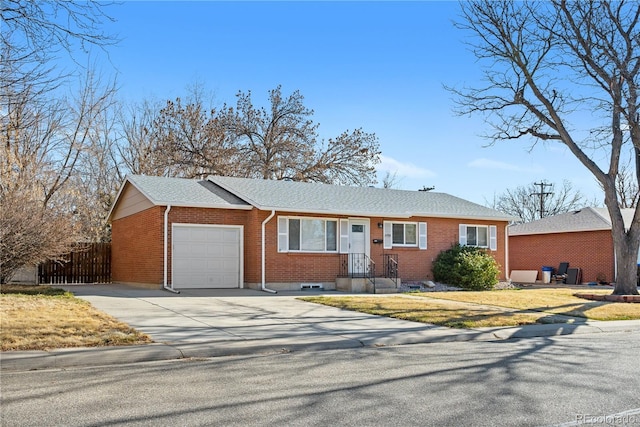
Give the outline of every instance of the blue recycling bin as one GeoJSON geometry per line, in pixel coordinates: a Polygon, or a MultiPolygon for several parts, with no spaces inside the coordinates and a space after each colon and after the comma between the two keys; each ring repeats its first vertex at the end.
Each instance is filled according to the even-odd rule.
{"type": "Polygon", "coordinates": [[[553,267],[547,266],[542,266],[542,279],[543,283],[548,284],[551,282],[551,278],[553,271],[553,267]]]}

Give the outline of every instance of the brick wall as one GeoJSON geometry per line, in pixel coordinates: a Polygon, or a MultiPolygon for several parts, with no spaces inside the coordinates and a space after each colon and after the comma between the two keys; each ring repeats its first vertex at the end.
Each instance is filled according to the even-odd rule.
{"type": "MultiPolygon", "coordinates": [[[[417,248],[400,248],[384,249],[382,243],[374,244],[373,239],[383,239],[383,230],[376,225],[390,219],[380,218],[370,218],[370,236],[371,258],[376,264],[376,273],[381,274],[384,270],[383,263],[385,254],[398,254],[399,277],[406,281],[412,281],[434,279],[431,271],[432,263],[440,252],[450,248],[452,244],[459,241],[459,224],[488,225],[497,225],[498,251],[490,251],[500,266],[501,270],[501,280],[506,277],[503,271],[505,260],[505,222],[497,222],[434,218],[413,217],[401,221],[420,222],[427,222],[427,250],[421,250],[417,248]]],[[[287,216],[287,213],[279,213],[268,223],[266,240],[267,248],[266,263],[267,267],[266,282],[319,282],[334,281],[339,272],[339,254],[277,253],[277,215],[287,216]]],[[[326,216],[335,219],[347,217],[326,216]]],[[[289,214],[294,217],[300,214],[289,214]]]]}
{"type": "Polygon", "coordinates": [[[560,262],[570,262],[569,268],[580,268],[582,273],[582,282],[596,281],[597,274],[603,273],[608,281],[614,281],[614,256],[613,243],[610,230],[599,231],[545,234],[539,235],[511,236],[509,242],[510,270],[539,270],[538,278],[542,277],[541,266],[551,266],[557,269],[560,262]]]}
{"type": "MultiPolygon", "coordinates": [[[[117,282],[162,285],[163,277],[163,228],[165,207],[159,206],[114,221],[112,226],[113,248],[113,280],[117,282]]],[[[432,262],[441,251],[450,248],[453,243],[458,242],[458,226],[462,223],[478,225],[496,225],[498,234],[498,250],[491,253],[503,268],[505,257],[505,222],[472,221],[449,219],[417,217],[402,221],[426,222],[428,226],[427,235],[428,249],[408,248],[394,248],[386,251],[381,244],[373,244],[373,239],[383,239],[383,230],[376,225],[383,222],[386,218],[370,218],[370,238],[371,256],[379,273],[383,271],[383,255],[387,253],[398,254],[399,276],[404,280],[424,280],[433,278],[431,272],[432,262]]],[[[169,227],[168,246],[169,250],[168,281],[171,280],[171,223],[198,224],[240,225],[244,227],[244,282],[252,284],[261,283],[261,224],[271,213],[254,209],[250,211],[200,208],[173,207],[169,214],[169,227]]],[[[266,225],[266,283],[334,282],[340,272],[339,254],[277,253],[277,215],[289,215],[285,212],[276,214],[266,225]]],[[[324,216],[335,219],[341,219],[336,216],[324,216]]]]}
{"type": "Polygon", "coordinates": [[[163,281],[163,218],[165,207],[157,206],[132,215],[115,220],[112,224],[112,281],[116,282],[146,285],[157,287],[161,286],[163,281]]]}

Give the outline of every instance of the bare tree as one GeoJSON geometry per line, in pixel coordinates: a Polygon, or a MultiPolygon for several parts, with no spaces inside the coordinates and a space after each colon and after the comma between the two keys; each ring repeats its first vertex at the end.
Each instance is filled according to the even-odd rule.
{"type": "Polygon", "coordinates": [[[43,103],[32,101],[29,85],[18,92],[9,89],[0,93],[0,109],[3,113],[1,117],[0,140],[2,144],[0,162],[0,193],[12,191],[12,187],[19,187],[28,182],[37,185],[42,192],[42,202],[46,207],[58,192],[62,190],[76,171],[81,154],[89,145],[99,117],[111,104],[111,100],[115,89],[113,85],[102,86],[90,70],[85,80],[79,83],[80,88],[77,94],[43,103]]]}
{"type": "Polygon", "coordinates": [[[78,224],[73,221],[73,216],[68,212],[57,210],[46,209],[39,200],[35,200],[33,192],[37,189],[24,188],[24,191],[5,194],[0,197],[0,283],[5,283],[9,281],[18,269],[26,265],[36,265],[46,260],[53,259],[62,259],[64,255],[71,251],[80,236],[78,224]]]}
{"type": "Polygon", "coordinates": [[[146,99],[137,104],[128,105],[128,108],[122,107],[117,115],[118,131],[114,154],[118,157],[119,163],[118,173],[122,179],[129,173],[136,174],[158,176],[170,176],[169,169],[171,155],[165,147],[152,137],[154,123],[162,107],[158,102],[146,99]]]}
{"type": "Polygon", "coordinates": [[[221,120],[228,132],[236,137],[239,145],[239,154],[237,158],[241,163],[244,176],[268,179],[287,179],[299,181],[309,181],[351,185],[367,185],[375,182],[375,166],[379,161],[379,145],[377,137],[360,129],[345,132],[325,143],[318,141],[318,125],[310,119],[314,112],[303,105],[303,95],[297,90],[287,97],[282,96],[281,86],[269,91],[269,108],[255,108],[252,102],[251,92],[239,93],[236,108],[226,107],[221,111],[221,120]]]}
{"type": "Polygon", "coordinates": [[[389,189],[391,189],[398,188],[400,179],[398,177],[398,172],[397,170],[392,173],[391,172],[387,170],[382,180],[382,188],[389,189]]]}
{"type": "Polygon", "coordinates": [[[132,107],[128,115],[120,115],[120,127],[122,135],[117,146],[118,153],[127,171],[136,174],[178,177],[193,177],[210,174],[238,176],[240,168],[235,137],[228,135],[214,109],[206,110],[201,97],[197,94],[184,101],[180,98],[167,101],[164,105],[148,100],[132,107]]]}
{"type": "Polygon", "coordinates": [[[461,3],[462,19],[458,26],[474,35],[470,43],[474,53],[484,66],[485,87],[457,89],[459,113],[483,113],[495,131],[487,136],[493,140],[527,139],[533,143],[543,142],[564,144],[595,177],[604,190],[606,206],[611,217],[617,276],[614,294],[637,294],[636,281],[638,249],[640,245],[640,214],[637,209],[632,224],[623,224],[616,184],[620,171],[621,154],[635,158],[636,182],[640,176],[640,117],[638,97],[638,84],[640,68],[640,34],[638,30],[640,6],[637,2],[617,1],[572,2],[563,0],[552,0],[547,2],[478,0],[461,3]],[[608,159],[608,165],[599,165],[600,159],[608,159]]]}
{"type": "Polygon", "coordinates": [[[633,166],[629,163],[625,163],[620,166],[619,174],[616,177],[616,190],[621,208],[637,208],[640,196],[640,192],[637,179],[633,171],[633,166]]]}
{"type": "Polygon", "coordinates": [[[73,60],[78,61],[77,53],[87,53],[93,46],[103,49],[117,42],[117,38],[103,31],[103,23],[113,20],[104,12],[111,3],[94,1],[73,2],[60,0],[3,0],[0,7],[1,30],[0,35],[0,48],[3,52],[2,66],[12,70],[11,78],[0,80],[0,86],[22,87],[29,86],[32,95],[41,94],[58,86],[69,72],[65,70],[56,70],[55,58],[62,53],[69,54],[73,60]]]}
{"type": "Polygon", "coordinates": [[[92,2],[5,0],[0,7],[2,23],[0,39],[0,190],[0,277],[4,282],[21,266],[64,256],[77,241],[88,238],[80,232],[85,228],[77,215],[77,208],[92,198],[75,184],[79,181],[80,164],[84,156],[91,148],[99,127],[99,118],[110,106],[115,87],[113,83],[103,84],[90,67],[78,67],[79,73],[55,69],[55,58],[61,53],[66,53],[76,60],[75,52],[94,46],[103,48],[114,41],[99,30],[100,25],[105,17],[102,3],[92,2]],[[62,92],[67,85],[80,89],[62,92]]]}
{"type": "Polygon", "coordinates": [[[72,176],[68,187],[71,193],[77,196],[71,201],[75,220],[79,223],[84,239],[94,242],[109,242],[111,237],[110,230],[106,216],[113,202],[124,177],[121,173],[118,157],[114,156],[116,152],[116,134],[114,129],[117,124],[116,113],[112,107],[103,111],[100,115],[96,117],[88,143],[80,155],[76,171],[72,176]]]}
{"type": "Polygon", "coordinates": [[[579,209],[587,205],[587,200],[579,191],[574,189],[570,181],[564,180],[561,186],[549,183],[550,187],[541,193],[540,187],[535,183],[506,190],[501,194],[495,197],[491,207],[513,216],[521,218],[522,222],[530,222],[542,218],[579,209]]]}
{"type": "Polygon", "coordinates": [[[234,137],[229,137],[214,110],[206,111],[200,100],[196,99],[192,102],[183,103],[179,97],[174,101],[168,101],[165,107],[159,112],[152,125],[151,139],[159,146],[164,147],[172,156],[167,159],[171,175],[193,177],[204,174],[227,175],[237,175],[238,152],[234,137]]]}
{"type": "Polygon", "coordinates": [[[239,93],[236,107],[223,106],[221,110],[205,109],[201,96],[190,96],[183,102],[180,98],[168,102],[161,110],[149,103],[143,104],[143,108],[122,121],[123,141],[119,146],[119,154],[131,172],[168,176],[192,177],[207,174],[283,180],[310,181],[340,184],[365,185],[375,182],[375,164],[379,162],[379,144],[376,136],[359,129],[344,132],[326,142],[318,140],[317,125],[310,118],[314,112],[304,106],[302,96],[298,91],[284,98],[279,87],[269,92],[270,107],[255,108],[251,100],[251,92],[239,93]]]}

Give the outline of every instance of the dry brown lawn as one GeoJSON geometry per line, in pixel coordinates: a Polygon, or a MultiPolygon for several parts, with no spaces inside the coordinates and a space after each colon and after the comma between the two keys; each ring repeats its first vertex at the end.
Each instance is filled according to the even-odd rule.
{"type": "Polygon", "coordinates": [[[89,303],[61,290],[45,286],[27,286],[22,292],[20,287],[3,285],[0,297],[0,351],[17,350],[44,350],[58,348],[141,344],[152,342],[149,337],[104,313],[97,310],[89,303]]]}
{"type": "MultiPolygon", "coordinates": [[[[634,303],[618,303],[586,300],[574,296],[576,289],[558,288],[551,288],[547,289],[530,289],[475,292],[447,292],[414,294],[423,297],[490,305],[495,306],[521,310],[530,310],[596,320],[627,320],[640,319],[640,304],[634,303]]],[[[612,289],[589,289],[585,288],[584,293],[603,294],[611,294],[612,289]]]]}
{"type": "Polygon", "coordinates": [[[411,298],[400,296],[372,297],[374,296],[338,297],[319,296],[300,298],[305,301],[322,304],[340,308],[389,317],[456,328],[469,328],[499,326],[514,326],[541,323],[566,323],[565,319],[556,318],[545,313],[531,313],[505,310],[500,308],[481,306],[473,304],[453,301],[439,300],[428,300],[420,298],[411,298]]]}
{"type": "MultiPolygon", "coordinates": [[[[573,296],[575,290],[565,289],[528,289],[520,290],[469,292],[412,293],[408,296],[369,296],[331,297],[325,296],[301,298],[302,300],[372,314],[456,328],[496,327],[551,323],[569,323],[586,319],[601,320],[621,320],[640,319],[640,304],[616,303],[584,300],[573,296]]],[[[589,291],[589,293],[611,293],[610,289],[589,291]]]]}

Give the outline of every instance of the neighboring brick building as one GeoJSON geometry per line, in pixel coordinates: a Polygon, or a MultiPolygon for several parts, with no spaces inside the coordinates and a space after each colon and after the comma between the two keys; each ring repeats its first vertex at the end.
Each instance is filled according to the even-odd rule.
{"type": "MultiPolygon", "coordinates": [[[[615,261],[611,225],[608,212],[605,208],[594,208],[588,207],[580,210],[541,219],[533,222],[509,226],[509,262],[510,270],[538,270],[540,279],[542,266],[558,267],[560,262],[569,262],[570,267],[579,268],[582,274],[582,283],[594,282],[602,278],[609,282],[615,281],[615,261]]],[[[623,218],[627,224],[632,218],[634,209],[623,209],[623,218]]]]}
{"type": "Polygon", "coordinates": [[[397,261],[398,278],[411,281],[432,279],[431,266],[436,256],[456,242],[488,248],[503,270],[507,271],[506,228],[512,218],[494,210],[443,193],[410,191],[212,176],[205,180],[136,176],[130,176],[123,183],[109,215],[112,226],[112,281],[149,287],[186,288],[235,288],[242,287],[299,290],[302,284],[322,284],[325,289],[335,289],[337,277],[347,275],[355,276],[373,271],[379,276],[384,275],[393,260],[397,261]]]}

